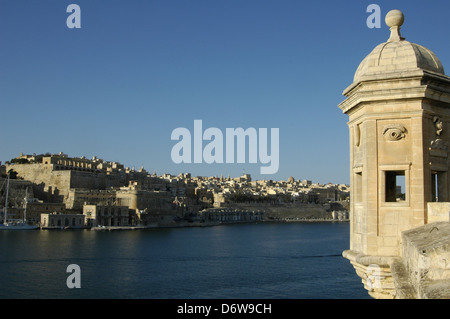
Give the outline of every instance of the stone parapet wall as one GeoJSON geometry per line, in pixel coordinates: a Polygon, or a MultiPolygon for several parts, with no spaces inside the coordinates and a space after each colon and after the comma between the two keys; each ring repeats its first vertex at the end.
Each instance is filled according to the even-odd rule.
{"type": "Polygon", "coordinates": [[[450,219],[450,202],[430,202],[428,203],[427,204],[427,222],[430,223],[443,221],[447,221],[447,223],[450,219]]]}
{"type": "Polygon", "coordinates": [[[436,222],[406,231],[402,234],[403,248],[403,253],[402,260],[410,283],[416,293],[418,298],[450,298],[450,222],[436,222]],[[435,289],[438,285],[443,289],[435,289]]]}

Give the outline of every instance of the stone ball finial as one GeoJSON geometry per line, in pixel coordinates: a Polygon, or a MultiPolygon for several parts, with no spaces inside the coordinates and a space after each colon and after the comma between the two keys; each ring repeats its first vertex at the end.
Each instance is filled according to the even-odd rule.
{"type": "Polygon", "coordinates": [[[388,27],[390,27],[391,33],[390,37],[388,41],[389,42],[397,41],[401,41],[405,39],[401,37],[400,31],[400,27],[403,25],[404,21],[404,17],[403,13],[399,10],[392,10],[390,11],[389,11],[385,18],[385,21],[388,27]]]}
{"type": "Polygon", "coordinates": [[[390,28],[395,26],[399,27],[403,25],[404,21],[404,14],[399,10],[392,10],[388,12],[385,18],[386,25],[390,27],[390,28]]]}

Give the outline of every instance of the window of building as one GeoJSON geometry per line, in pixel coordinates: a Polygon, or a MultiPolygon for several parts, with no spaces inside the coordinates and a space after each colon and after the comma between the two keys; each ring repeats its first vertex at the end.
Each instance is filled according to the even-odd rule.
{"type": "Polygon", "coordinates": [[[385,202],[398,202],[405,201],[406,197],[405,171],[385,171],[385,202]]]}

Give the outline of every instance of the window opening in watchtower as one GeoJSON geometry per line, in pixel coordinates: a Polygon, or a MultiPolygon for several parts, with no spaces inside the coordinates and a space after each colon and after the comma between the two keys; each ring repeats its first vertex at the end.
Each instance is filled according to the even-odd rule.
{"type": "Polygon", "coordinates": [[[432,197],[431,201],[436,202],[441,202],[446,201],[444,188],[445,176],[445,172],[436,172],[436,171],[432,173],[431,178],[431,183],[432,197]]]}
{"type": "Polygon", "coordinates": [[[355,174],[355,187],[354,191],[355,195],[355,202],[357,203],[361,203],[362,201],[362,172],[359,172],[355,174]]]}
{"type": "Polygon", "coordinates": [[[385,202],[396,202],[405,201],[406,196],[405,187],[405,171],[385,171],[385,202]]]}

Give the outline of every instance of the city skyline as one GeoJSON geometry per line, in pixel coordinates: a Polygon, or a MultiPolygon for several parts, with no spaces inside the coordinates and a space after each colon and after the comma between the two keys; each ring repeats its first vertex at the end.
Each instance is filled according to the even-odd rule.
{"type": "Polygon", "coordinates": [[[38,3],[0,0],[0,106],[2,115],[0,161],[7,161],[21,154],[64,152],[74,157],[97,157],[160,174],[190,173],[194,176],[240,176],[244,170],[255,179],[287,180],[290,176],[322,183],[349,183],[349,155],[347,119],[337,105],[344,100],[341,92],[351,84],[358,65],[376,46],[389,38],[389,32],[383,17],[392,9],[402,9],[406,17],[401,34],[409,41],[427,46],[438,56],[446,69],[450,63],[450,46],[436,30],[449,30],[450,24],[446,18],[450,4],[438,0],[432,7],[420,1],[389,1],[338,3],[331,1],[304,3],[296,1],[162,1],[71,1],[42,1],[38,3]],[[227,128],[279,128],[279,171],[272,175],[259,175],[260,164],[175,164],[171,158],[171,149],[177,143],[171,139],[171,132],[179,126],[193,131],[194,120],[202,120],[205,128],[214,127],[223,131],[227,128]],[[81,29],[68,29],[66,6],[75,2],[81,9],[81,29]],[[381,9],[381,28],[370,29],[365,22],[371,13],[365,12],[370,3],[376,3],[381,9]]]}
{"type": "MultiPolygon", "coordinates": [[[[195,175],[190,172],[182,172],[178,174],[174,174],[169,172],[164,172],[148,171],[143,167],[130,167],[125,165],[119,161],[113,161],[95,156],[88,158],[85,156],[75,157],[63,152],[56,154],[52,154],[47,152],[39,154],[28,154],[22,153],[12,159],[5,161],[1,161],[0,168],[3,168],[3,178],[6,178],[8,172],[13,171],[11,179],[16,179],[16,173],[14,169],[16,164],[20,166],[22,164],[28,165],[33,164],[42,164],[46,162],[46,158],[54,158],[62,161],[66,161],[65,168],[70,170],[79,168],[80,170],[92,173],[97,172],[122,172],[126,174],[133,173],[141,173],[149,177],[156,177],[166,179],[182,179],[217,180],[221,180],[225,181],[238,179],[242,178],[260,182],[267,181],[301,183],[312,185],[344,185],[349,187],[349,184],[343,183],[321,183],[313,180],[296,178],[290,176],[285,179],[273,179],[271,174],[261,175],[262,177],[267,176],[266,178],[253,179],[251,175],[243,170],[239,173],[235,175],[226,175],[221,174],[209,175],[195,175]],[[77,168],[77,163],[87,163],[77,168]]],[[[62,169],[57,167],[57,170],[62,169]]],[[[18,178],[23,180],[23,177],[18,178]]]]}

